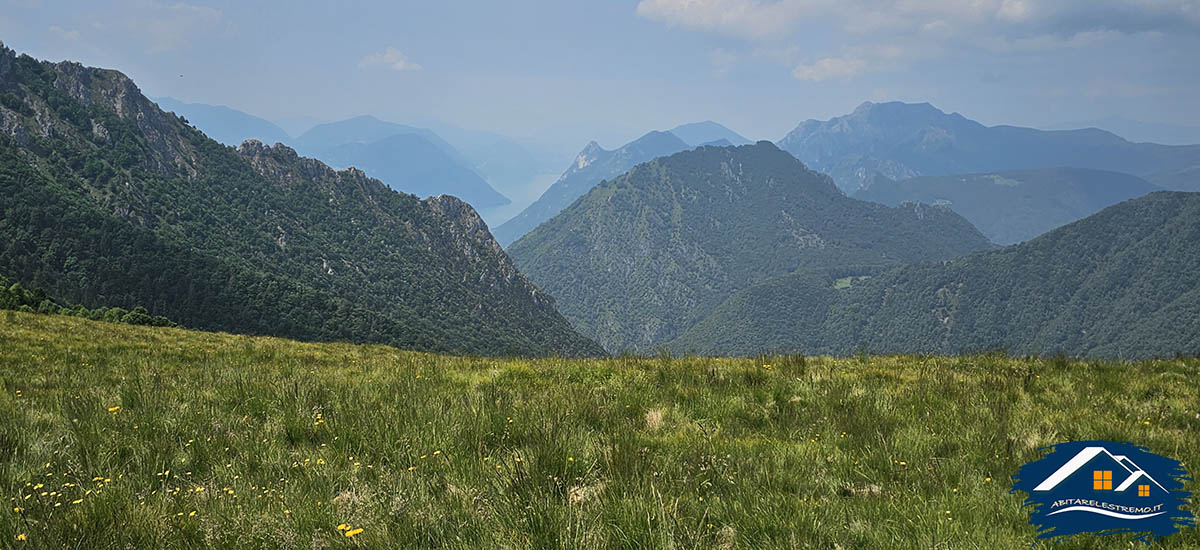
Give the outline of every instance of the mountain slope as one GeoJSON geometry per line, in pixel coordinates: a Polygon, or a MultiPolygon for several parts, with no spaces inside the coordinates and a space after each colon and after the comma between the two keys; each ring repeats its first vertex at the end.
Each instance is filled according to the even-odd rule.
{"type": "Polygon", "coordinates": [[[1122,172],[1139,176],[1160,187],[1182,190],[1200,190],[1200,181],[1193,176],[1200,171],[1200,146],[1170,146],[1130,142],[1102,130],[1045,131],[1011,126],[988,127],[957,114],[947,114],[928,104],[907,104],[896,102],[877,104],[866,102],[850,114],[827,121],[808,120],[799,125],[780,141],[779,145],[816,170],[830,174],[842,189],[853,193],[876,172],[895,180],[924,175],[944,175],[1068,166],[1122,172]]]}
{"type": "Polygon", "coordinates": [[[421,196],[451,195],[461,198],[477,208],[485,208],[509,204],[509,199],[490,186],[472,167],[472,162],[431,130],[387,122],[365,115],[341,121],[319,125],[292,141],[301,154],[312,156],[339,168],[357,167],[395,189],[421,196]]]}
{"type": "Polygon", "coordinates": [[[816,270],[775,279],[736,294],[672,344],[673,350],[723,354],[755,354],[765,351],[795,350],[810,353],[949,353],[1001,349],[1020,354],[1067,354],[1126,359],[1200,354],[1200,274],[1194,268],[1200,258],[1200,193],[1159,192],[1113,206],[1020,245],[971,255],[948,262],[910,265],[850,283],[816,270]]]}
{"type": "Polygon", "coordinates": [[[170,97],[153,98],[162,110],[174,113],[187,119],[190,123],[213,139],[224,144],[236,147],[247,139],[254,139],[270,144],[290,141],[290,137],[283,129],[269,121],[229,107],[192,103],[185,103],[170,97]]]}
{"type": "Polygon", "coordinates": [[[250,140],[237,150],[219,144],[151,103],[122,73],[69,63],[40,62],[3,48],[0,59],[0,195],[5,197],[0,225],[0,272],[85,307],[141,305],[189,327],[320,340],[387,343],[415,349],[494,354],[599,353],[595,344],[576,334],[554,309],[553,301],[518,273],[470,206],[452,197],[423,200],[393,191],[358,170],[335,171],[284,146],[268,147],[250,140]]]}
{"type": "Polygon", "coordinates": [[[523,192],[526,185],[539,176],[556,171],[559,167],[538,159],[530,149],[510,137],[490,132],[468,130],[442,123],[431,123],[430,128],[448,142],[470,162],[475,171],[485,179],[495,190],[508,197],[515,197],[523,192]]]}
{"type": "Polygon", "coordinates": [[[737,133],[722,125],[712,121],[699,122],[680,125],[670,130],[671,133],[692,146],[698,146],[715,142],[725,140],[731,145],[743,145],[754,143],[737,133]]]}
{"type": "Polygon", "coordinates": [[[580,152],[575,161],[541,197],[519,214],[495,229],[493,233],[502,246],[508,245],[556,215],[603,180],[615,177],[627,171],[634,166],[660,156],[672,154],[689,148],[688,144],[668,132],[653,131],[613,151],[603,149],[595,141],[591,142],[580,152]]]}
{"type": "Polygon", "coordinates": [[[894,206],[906,201],[945,205],[956,211],[978,228],[993,242],[1000,244],[1012,244],[1028,240],[1048,231],[1092,214],[1108,206],[1161,189],[1135,176],[1113,172],[1073,168],[1055,168],[950,176],[921,176],[896,182],[883,177],[875,178],[854,194],[855,198],[894,206]]]}
{"type": "Polygon", "coordinates": [[[417,135],[434,145],[453,158],[456,162],[469,163],[456,149],[431,130],[384,121],[369,115],[363,115],[344,120],[317,125],[288,143],[302,154],[314,154],[349,143],[371,143],[394,135],[409,134],[417,135]]]}
{"type": "Polygon", "coordinates": [[[1200,144],[1200,127],[1194,126],[1144,122],[1115,116],[1110,116],[1104,118],[1081,122],[1050,125],[1045,129],[1058,130],[1089,128],[1099,128],[1116,134],[1132,142],[1146,142],[1170,145],[1187,145],[1200,144]]]}
{"type": "Polygon", "coordinates": [[[509,247],[509,252],[519,268],[541,287],[557,297],[560,310],[583,334],[592,336],[608,350],[653,350],[704,317],[730,294],[764,279],[812,266],[835,266],[851,274],[869,272],[905,261],[946,258],[991,245],[974,227],[948,209],[912,204],[897,209],[845,197],[826,176],[808,170],[793,157],[765,141],[754,145],[731,148],[705,147],[653,160],[593,188],[574,204],[509,247]]]}
{"type": "Polygon", "coordinates": [[[509,199],[497,192],[472,170],[455,161],[440,148],[416,134],[398,134],[368,143],[348,143],[328,149],[321,154],[321,159],[334,167],[348,167],[353,166],[382,181],[395,190],[420,196],[450,195],[461,198],[477,208],[484,208],[508,204],[509,199]]]}

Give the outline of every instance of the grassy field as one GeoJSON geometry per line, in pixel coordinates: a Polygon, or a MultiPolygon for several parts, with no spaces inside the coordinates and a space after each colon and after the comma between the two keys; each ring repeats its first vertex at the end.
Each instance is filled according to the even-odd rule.
{"type": "MultiPolygon", "coordinates": [[[[324,344],[99,323],[66,317],[0,312],[0,498],[0,548],[682,548],[1029,548],[1035,534],[1008,479],[1044,445],[1075,439],[1130,440],[1182,461],[1195,473],[1200,461],[1200,361],[1190,359],[1124,364],[1009,359],[1002,356],[712,359],[626,358],[586,361],[446,357],[373,346],[324,344]]],[[[1054,548],[1145,547],[1128,536],[1070,539],[1054,548]]],[[[1164,548],[1200,548],[1200,531],[1193,526],[1164,541],[1164,548]]]]}

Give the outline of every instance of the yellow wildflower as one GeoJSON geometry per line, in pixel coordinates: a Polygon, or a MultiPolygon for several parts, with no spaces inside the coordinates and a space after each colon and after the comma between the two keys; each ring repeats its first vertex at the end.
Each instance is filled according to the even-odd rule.
{"type": "Polygon", "coordinates": [[[337,529],[340,531],[345,531],[350,529],[350,526],[344,523],[337,525],[337,529]]]}
{"type": "Polygon", "coordinates": [[[363,528],[357,528],[346,531],[344,534],[344,537],[351,538],[363,532],[363,528]]]}
{"type": "Polygon", "coordinates": [[[112,406],[114,407],[110,407],[106,410],[111,413],[115,413],[121,409],[121,407],[119,406],[112,406]]]}
{"type": "Polygon", "coordinates": [[[26,534],[22,533],[17,535],[16,540],[19,541],[25,541],[28,539],[27,538],[26,534]]]}

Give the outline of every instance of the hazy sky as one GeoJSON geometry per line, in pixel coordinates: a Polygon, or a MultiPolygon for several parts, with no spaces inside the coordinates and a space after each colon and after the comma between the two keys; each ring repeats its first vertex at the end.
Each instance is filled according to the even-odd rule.
{"type": "Polygon", "coordinates": [[[573,152],[593,137],[612,148],[650,129],[665,129],[684,122],[714,119],[753,139],[777,140],[803,119],[840,116],[866,100],[928,101],[947,112],[956,111],[984,123],[1041,126],[1113,116],[1200,126],[1200,0],[639,0],[507,0],[396,2],[205,2],[0,0],[0,39],[17,51],[52,60],[70,59],[121,70],[136,80],[147,95],[229,106],[275,120],[298,117],[332,120],[365,113],[400,122],[417,123],[430,119],[517,136],[558,140],[573,152]]]}

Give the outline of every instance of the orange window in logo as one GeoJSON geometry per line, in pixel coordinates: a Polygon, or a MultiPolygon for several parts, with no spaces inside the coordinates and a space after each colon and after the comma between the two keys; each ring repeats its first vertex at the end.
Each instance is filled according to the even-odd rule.
{"type": "Polygon", "coordinates": [[[1150,489],[1149,485],[1138,485],[1138,496],[1143,497],[1150,497],[1150,489]]]}
{"type": "Polygon", "coordinates": [[[1093,490],[1112,490],[1112,471],[1107,471],[1097,470],[1093,472],[1093,490]]]}

